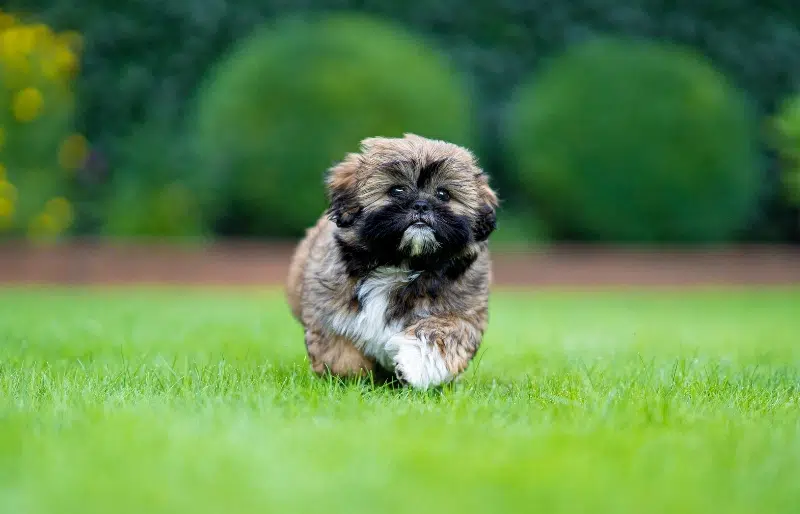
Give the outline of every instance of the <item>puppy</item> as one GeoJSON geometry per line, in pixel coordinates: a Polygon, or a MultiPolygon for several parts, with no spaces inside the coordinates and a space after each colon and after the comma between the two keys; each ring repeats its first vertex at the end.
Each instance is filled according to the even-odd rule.
{"type": "Polygon", "coordinates": [[[369,138],[362,141],[360,153],[353,153],[327,171],[326,183],[329,208],[296,248],[289,271],[287,296],[293,314],[305,329],[305,344],[313,372],[346,377],[370,375],[394,379],[421,390],[451,382],[466,369],[478,349],[487,325],[490,263],[487,239],[496,227],[497,196],[470,151],[450,143],[407,134],[402,138],[369,138]]]}

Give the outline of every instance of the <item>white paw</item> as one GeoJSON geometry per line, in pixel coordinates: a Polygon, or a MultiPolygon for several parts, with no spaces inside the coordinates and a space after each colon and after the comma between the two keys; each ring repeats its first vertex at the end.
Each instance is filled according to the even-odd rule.
{"type": "Polygon", "coordinates": [[[393,361],[396,374],[411,386],[418,389],[426,389],[444,384],[452,379],[452,375],[447,368],[444,359],[438,349],[417,338],[402,335],[393,337],[390,342],[394,355],[393,361]]]}

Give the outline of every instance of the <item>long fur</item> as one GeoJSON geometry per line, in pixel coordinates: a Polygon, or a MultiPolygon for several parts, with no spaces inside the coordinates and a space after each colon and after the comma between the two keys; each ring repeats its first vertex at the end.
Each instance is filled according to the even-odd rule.
{"type": "Polygon", "coordinates": [[[489,186],[488,179],[468,150],[450,143],[407,134],[402,138],[370,138],[362,141],[360,153],[350,154],[327,172],[326,180],[329,208],[299,244],[292,259],[287,290],[291,310],[305,330],[306,346],[313,371],[344,376],[372,374],[398,378],[414,387],[428,388],[453,380],[465,370],[480,345],[488,320],[488,298],[491,275],[487,240],[496,227],[497,196],[489,186]]]}

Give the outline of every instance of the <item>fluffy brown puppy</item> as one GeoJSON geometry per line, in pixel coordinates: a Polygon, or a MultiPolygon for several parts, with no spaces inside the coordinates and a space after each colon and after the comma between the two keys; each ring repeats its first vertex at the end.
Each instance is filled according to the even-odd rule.
{"type": "Polygon", "coordinates": [[[395,376],[410,386],[423,389],[447,383],[465,370],[478,349],[487,325],[490,266],[487,238],[495,230],[497,198],[470,151],[450,143],[407,134],[402,138],[370,138],[362,141],[360,153],[353,153],[328,171],[326,183],[330,207],[297,247],[288,278],[288,298],[293,314],[303,324],[307,351],[313,371],[346,377],[368,374],[395,376]]]}

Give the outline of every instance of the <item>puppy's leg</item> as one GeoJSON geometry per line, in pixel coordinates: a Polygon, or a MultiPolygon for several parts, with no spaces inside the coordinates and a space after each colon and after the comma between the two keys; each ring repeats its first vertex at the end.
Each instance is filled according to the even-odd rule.
{"type": "Polygon", "coordinates": [[[316,374],[321,375],[328,373],[343,378],[349,378],[364,377],[371,373],[380,372],[376,368],[375,362],[367,357],[353,345],[351,341],[343,337],[326,333],[321,331],[306,330],[306,346],[312,369],[316,374]]]}
{"type": "Polygon", "coordinates": [[[393,337],[389,343],[389,351],[394,355],[395,371],[398,376],[414,388],[425,389],[438,386],[451,381],[466,369],[479,347],[483,330],[483,320],[479,316],[473,322],[457,317],[433,317],[422,320],[411,326],[404,332],[393,337]]]}

